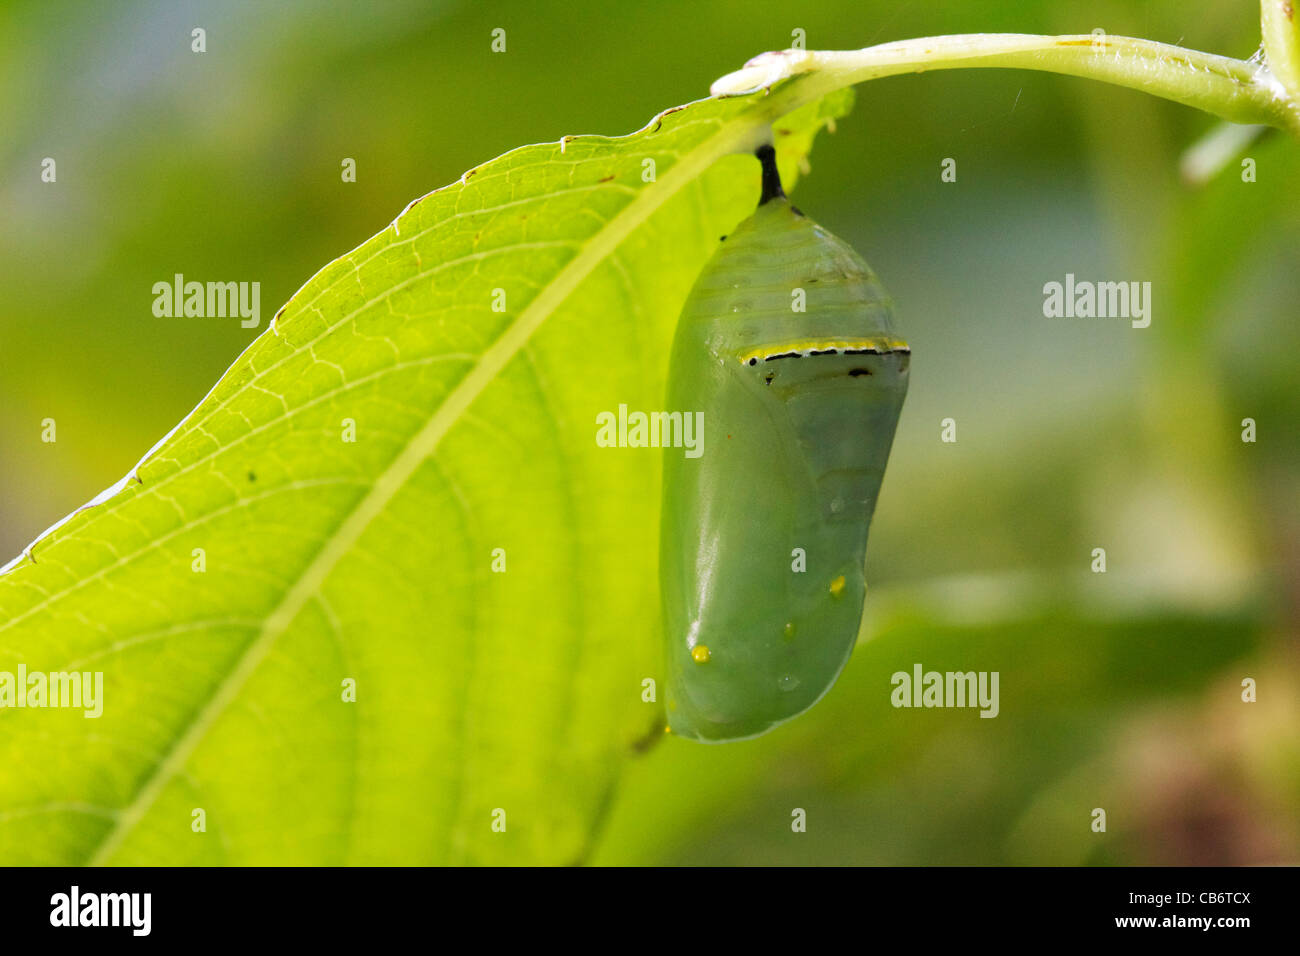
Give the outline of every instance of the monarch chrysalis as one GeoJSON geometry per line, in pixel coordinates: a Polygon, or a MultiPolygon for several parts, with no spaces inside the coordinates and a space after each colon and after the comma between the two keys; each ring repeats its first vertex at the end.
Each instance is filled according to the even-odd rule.
{"type": "Polygon", "coordinates": [[[868,265],[848,245],[805,217],[783,195],[771,145],[757,150],[764,169],[759,209],[731,233],[706,265],[683,307],[670,358],[667,408],[704,411],[704,454],[691,460],[677,450],[666,454],[663,481],[660,570],[668,657],[668,727],[674,734],[708,742],[754,737],[808,709],[830,688],[849,658],[858,632],[865,599],[864,558],[868,530],[906,390],[910,348],[891,331],[891,302],[868,265]]]}

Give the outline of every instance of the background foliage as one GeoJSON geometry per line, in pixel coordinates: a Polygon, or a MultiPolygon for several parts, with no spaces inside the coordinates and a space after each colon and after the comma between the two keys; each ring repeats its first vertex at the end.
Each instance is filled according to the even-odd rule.
{"type": "MultiPolygon", "coordinates": [[[[1233,168],[1200,191],[1179,183],[1178,156],[1213,120],[1130,92],[1048,75],[991,71],[890,78],[859,89],[857,109],[817,146],[797,203],[863,252],[898,301],[898,326],[914,347],[913,382],[873,532],[865,640],[835,691],[806,717],[758,741],[711,749],[671,739],[628,766],[594,856],[596,862],[1295,862],[1300,841],[1300,699],[1295,640],[1300,601],[1296,388],[1300,148],[1279,136],[1254,147],[1260,181],[1243,185],[1233,168]],[[888,674],[920,660],[926,667],[1002,670],[1002,716],[986,722],[965,711],[895,711],[887,705],[888,674]],[[1042,319],[1041,286],[1064,275],[1153,281],[1156,319],[1144,332],[1117,322],[1042,319]],[[809,810],[809,833],[795,838],[787,825],[792,806],[809,810]],[[1108,575],[1088,575],[1089,551],[1107,547],[1108,575]],[[1088,812],[1107,806],[1111,832],[1090,834],[1088,812]],[[939,443],[939,419],[958,417],[959,443],[939,443]],[[1239,703],[1241,677],[1259,679],[1260,703],[1239,703]],[[1259,421],[1260,442],[1241,444],[1239,421],[1259,421]],[[939,161],[957,158],[958,183],[940,183],[939,161]]],[[[0,10],[0,201],[7,227],[0,236],[0,554],[13,554],[51,522],[113,482],[198,401],[256,332],[226,321],[154,319],[149,287],[172,273],[261,280],[264,320],[319,267],[385,226],[408,201],[521,143],[635,130],[662,108],[703,96],[710,80],[804,28],[809,47],[850,48],[906,36],[979,31],[1128,33],[1243,56],[1259,42],[1253,3],[1004,3],[939,5],[910,3],[729,4],[147,4],[13,3],[0,10]],[[43,156],[59,156],[59,189],[42,189],[36,171],[43,156]],[[196,58],[186,42],[192,25],[206,26],[210,53],[196,58]],[[507,28],[509,52],[488,53],[489,30],[507,28]],[[357,158],[358,183],[339,182],[341,157],[357,158]],[[56,445],[38,441],[44,417],[60,422],[56,445]]]]}

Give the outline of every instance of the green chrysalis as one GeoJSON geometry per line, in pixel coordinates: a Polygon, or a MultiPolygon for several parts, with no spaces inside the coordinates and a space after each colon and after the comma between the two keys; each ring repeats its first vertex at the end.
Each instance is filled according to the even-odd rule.
{"type": "Polygon", "coordinates": [[[668,660],[667,715],[671,733],[713,743],[759,735],[808,709],[829,690],[851,654],[865,603],[864,557],[868,530],[906,390],[910,349],[891,330],[891,302],[868,265],[851,248],[791,206],[782,192],[771,145],[757,151],[763,166],[763,189],[758,210],[729,235],[704,268],[680,316],[670,359],[667,408],[704,412],[704,454],[692,459],[670,450],[664,460],[660,570],[668,660]]]}

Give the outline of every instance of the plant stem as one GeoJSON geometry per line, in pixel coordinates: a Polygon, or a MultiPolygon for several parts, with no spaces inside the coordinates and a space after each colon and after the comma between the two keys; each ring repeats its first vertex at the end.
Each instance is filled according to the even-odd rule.
{"type": "Polygon", "coordinates": [[[1297,14],[1297,0],[1261,0],[1261,29],[1267,62],[1272,73],[1294,97],[1300,94],[1300,18],[1297,14]]]}
{"type": "Polygon", "coordinates": [[[1237,123],[1276,126],[1300,136],[1300,100],[1263,65],[1136,38],[1102,35],[1047,36],[1012,34],[969,34],[903,40],[852,51],[780,51],[761,55],[713,84],[714,95],[736,95],[769,88],[785,78],[799,77],[773,97],[773,111],[785,112],[841,87],[887,76],[944,69],[979,68],[1025,68],[1096,79],[1135,89],[1188,105],[1237,123]]]}

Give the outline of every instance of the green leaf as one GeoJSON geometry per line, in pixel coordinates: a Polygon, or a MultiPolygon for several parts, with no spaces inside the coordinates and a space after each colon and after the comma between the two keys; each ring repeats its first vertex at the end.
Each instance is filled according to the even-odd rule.
{"type": "Polygon", "coordinates": [[[8,864],[329,864],[577,861],[585,855],[622,762],[660,719],[641,698],[641,680],[658,674],[656,559],[659,451],[595,446],[598,411],[661,407],[668,345],[681,301],[713,245],[754,206],[759,165],[746,155],[776,118],[775,140],[788,181],[822,126],[851,105],[844,90],[779,118],[795,102],[776,95],[702,101],[664,114],[627,138],[579,137],[514,150],[411,205],[387,230],[320,270],[192,411],[124,480],[40,538],[0,581],[0,672],[103,672],[103,715],[36,707],[0,709],[0,862],[8,864]],[[494,551],[504,549],[505,573],[493,572],[494,551]]]}

